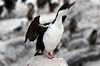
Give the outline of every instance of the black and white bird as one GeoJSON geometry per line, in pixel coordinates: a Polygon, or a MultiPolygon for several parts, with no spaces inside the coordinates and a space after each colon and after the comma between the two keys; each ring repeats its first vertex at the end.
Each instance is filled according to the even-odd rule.
{"type": "Polygon", "coordinates": [[[87,40],[90,46],[88,52],[96,50],[96,47],[98,35],[98,30],[96,29],[94,29],[91,33],[88,39],[87,40]]]}
{"type": "Polygon", "coordinates": [[[51,59],[52,57],[53,59],[53,57],[52,53],[59,43],[61,39],[62,35],[64,31],[64,27],[62,21],[62,17],[64,20],[63,16],[66,15],[67,15],[68,10],[74,3],[71,4],[67,3],[63,5],[62,5],[58,11],[54,20],[53,21],[53,22],[45,24],[41,24],[40,21],[40,16],[35,17],[34,19],[30,25],[26,34],[25,41],[26,42],[28,38],[29,40],[30,41],[35,41],[33,40],[37,39],[36,46],[36,52],[35,56],[41,54],[42,54],[47,57],[51,59]]]}
{"type": "Polygon", "coordinates": [[[44,7],[47,2],[47,0],[37,0],[37,7],[40,8],[44,8],[44,7]]]}
{"type": "Polygon", "coordinates": [[[63,3],[69,3],[69,0],[63,0],[63,3]]]}
{"type": "Polygon", "coordinates": [[[28,9],[27,17],[28,21],[31,21],[33,19],[34,9],[34,5],[31,3],[28,4],[29,11],[28,9]]]}
{"type": "Polygon", "coordinates": [[[59,5],[59,1],[57,0],[48,0],[49,7],[49,11],[52,12],[54,12],[55,8],[59,5]]]}
{"type": "Polygon", "coordinates": [[[76,32],[77,25],[77,21],[76,21],[75,17],[73,17],[70,22],[69,25],[70,36],[70,38],[72,34],[76,32]]]}
{"type": "Polygon", "coordinates": [[[2,0],[0,0],[0,18],[2,18],[4,14],[3,12],[4,10],[4,1],[2,0]]]}
{"type": "Polygon", "coordinates": [[[89,44],[92,46],[93,46],[97,43],[96,42],[98,35],[98,31],[95,29],[94,29],[88,39],[89,44]]]}
{"type": "Polygon", "coordinates": [[[5,8],[7,9],[8,13],[11,13],[13,9],[15,9],[16,4],[17,0],[4,0],[5,4],[5,8]]]}

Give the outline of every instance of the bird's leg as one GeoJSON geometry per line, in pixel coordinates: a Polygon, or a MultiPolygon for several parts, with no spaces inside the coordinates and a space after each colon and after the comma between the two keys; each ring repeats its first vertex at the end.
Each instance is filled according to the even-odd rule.
{"type": "Polygon", "coordinates": [[[53,54],[52,56],[50,52],[45,51],[44,50],[43,55],[50,59],[54,58],[53,54]]]}

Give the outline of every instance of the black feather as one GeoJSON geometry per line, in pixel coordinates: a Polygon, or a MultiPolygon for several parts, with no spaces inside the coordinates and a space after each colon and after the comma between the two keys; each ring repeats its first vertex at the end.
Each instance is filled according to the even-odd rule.
{"type": "Polygon", "coordinates": [[[88,40],[90,44],[91,45],[95,45],[96,43],[97,37],[97,33],[98,31],[94,29],[91,34],[89,38],[88,39],[88,40]]]}
{"type": "Polygon", "coordinates": [[[46,27],[42,27],[38,24],[40,24],[39,20],[40,16],[37,16],[37,18],[36,16],[30,25],[26,34],[25,41],[26,42],[28,38],[29,40],[30,41],[34,41],[39,35],[41,33],[46,32],[44,31],[48,28],[46,27]]]}
{"type": "Polygon", "coordinates": [[[0,16],[2,14],[3,10],[3,6],[0,6],[0,16]]]}
{"type": "MultiPolygon", "coordinates": [[[[40,24],[39,20],[40,16],[37,16],[37,18],[36,16],[30,25],[26,34],[25,41],[26,42],[28,38],[29,40],[30,41],[34,41],[37,37],[36,47],[36,51],[37,51],[35,55],[39,55],[40,54],[41,56],[41,53],[38,53],[41,51],[42,53],[45,48],[43,41],[43,36],[48,27],[43,27],[38,24],[40,24]]],[[[48,22],[47,24],[49,24],[48,22]]],[[[46,25],[46,24],[45,23],[45,25],[46,25]]]]}
{"type": "Polygon", "coordinates": [[[67,17],[65,14],[63,17],[62,15],[62,24],[64,22],[67,17]]]}
{"type": "Polygon", "coordinates": [[[26,34],[25,41],[26,42],[28,38],[30,41],[34,41],[38,35],[37,32],[38,27],[39,23],[39,20],[40,16],[37,16],[37,18],[36,16],[30,25],[26,34]]]}
{"type": "Polygon", "coordinates": [[[60,7],[59,11],[62,10],[68,9],[73,5],[76,3],[74,1],[72,4],[66,3],[60,7]]]}

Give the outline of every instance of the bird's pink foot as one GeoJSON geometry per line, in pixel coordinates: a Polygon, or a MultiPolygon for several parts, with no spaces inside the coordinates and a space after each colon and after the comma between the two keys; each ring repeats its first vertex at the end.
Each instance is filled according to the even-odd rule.
{"type": "Polygon", "coordinates": [[[50,59],[54,58],[54,56],[50,54],[52,53],[48,52],[45,51],[43,55],[48,58],[50,59]]]}

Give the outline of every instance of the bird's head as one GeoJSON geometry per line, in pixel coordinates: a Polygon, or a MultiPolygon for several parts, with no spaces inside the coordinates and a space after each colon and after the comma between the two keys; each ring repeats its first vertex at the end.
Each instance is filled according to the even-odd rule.
{"type": "Polygon", "coordinates": [[[28,6],[29,9],[33,9],[34,7],[35,6],[31,3],[29,3],[28,6]]]}
{"type": "Polygon", "coordinates": [[[74,2],[70,4],[68,3],[64,3],[66,4],[62,5],[58,11],[58,14],[61,14],[62,16],[67,14],[68,11],[71,7],[72,6],[76,3],[74,2]]]}

